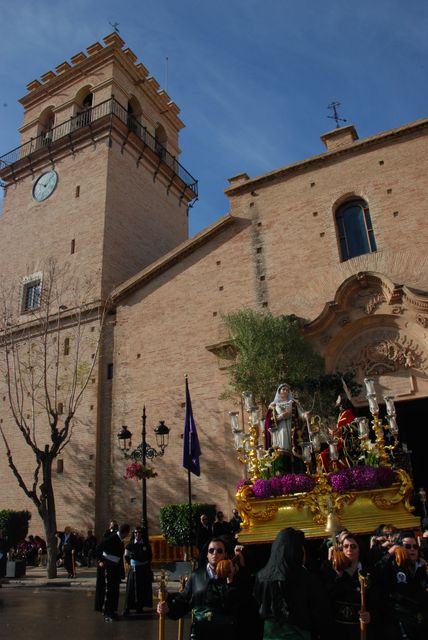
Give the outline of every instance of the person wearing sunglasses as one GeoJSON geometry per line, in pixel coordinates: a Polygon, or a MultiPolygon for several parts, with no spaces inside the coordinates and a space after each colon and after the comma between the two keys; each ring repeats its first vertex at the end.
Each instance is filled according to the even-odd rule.
{"type": "Polygon", "coordinates": [[[212,537],[207,546],[207,557],[206,562],[192,573],[183,591],[176,593],[168,593],[165,602],[159,602],[157,608],[158,614],[163,614],[172,619],[177,620],[192,611],[192,622],[190,630],[190,640],[239,640],[238,630],[239,626],[238,621],[245,601],[251,594],[244,578],[244,571],[240,571],[232,577],[225,579],[217,577],[216,569],[219,562],[229,559],[225,540],[220,537],[212,537]],[[212,581],[223,580],[224,608],[220,611],[217,606],[214,612],[211,607],[212,590],[212,581]],[[231,606],[236,608],[231,612],[231,606]]]}
{"type": "Polygon", "coordinates": [[[365,577],[370,569],[366,560],[362,558],[359,540],[352,533],[348,532],[342,537],[340,545],[333,549],[330,561],[324,569],[324,582],[330,601],[333,618],[332,625],[328,637],[335,640],[359,640],[361,623],[365,625],[367,639],[380,637],[376,632],[374,623],[376,618],[374,608],[376,588],[370,582],[366,594],[366,610],[362,611],[361,600],[361,593],[360,574],[365,577]]]}
{"type": "Polygon", "coordinates": [[[420,547],[413,533],[404,532],[400,534],[396,545],[390,548],[389,553],[376,566],[376,577],[381,587],[384,628],[388,640],[398,640],[405,637],[411,640],[426,640],[428,636],[428,578],[426,562],[420,558],[420,547]]]}

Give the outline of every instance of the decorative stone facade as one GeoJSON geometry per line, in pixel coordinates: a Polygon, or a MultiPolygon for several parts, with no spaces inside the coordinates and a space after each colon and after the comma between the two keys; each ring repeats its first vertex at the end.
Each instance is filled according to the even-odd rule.
{"type": "MultiPolygon", "coordinates": [[[[164,457],[155,461],[159,478],[147,481],[151,532],[158,530],[158,509],[163,503],[187,501],[187,476],[180,464],[184,415],[184,376],[188,373],[194,413],[202,449],[201,476],[192,480],[194,501],[214,502],[228,514],[234,502],[234,488],[243,473],[235,458],[227,412],[240,404],[218,400],[227,383],[227,369],[215,352],[227,337],[221,315],[245,307],[301,317],[305,332],[324,356],[329,370],[352,368],[362,377],[369,372],[378,379],[380,392],[393,391],[399,401],[428,397],[428,275],[426,209],[428,198],[428,120],[422,120],[360,141],[353,126],[323,135],[326,152],[252,179],[245,172],[229,180],[230,213],[196,236],[187,240],[187,203],[196,195],[161,163],[157,169],[154,154],[142,146],[123,122],[85,129],[74,144],[43,151],[31,161],[0,166],[0,174],[8,187],[0,229],[0,267],[10,283],[38,270],[46,254],[72,262],[78,274],[89,271],[97,277],[100,299],[111,293],[111,313],[96,381],[96,398],[90,417],[87,408],[68,452],[77,500],[67,494],[66,478],[58,480],[58,523],[85,527],[95,522],[100,531],[111,516],[136,521],[140,516],[140,484],[122,479],[125,463],[116,445],[116,434],[125,423],[138,441],[144,404],[147,412],[147,440],[153,445],[152,429],[162,418],[171,429],[170,443],[164,457]],[[341,262],[335,217],[337,206],[351,198],[362,198],[368,203],[378,250],[341,262]],[[44,204],[31,201],[31,181],[53,163],[60,177],[56,191],[44,204]],[[94,486],[76,482],[79,448],[84,441],[83,456],[90,450],[94,486]],[[107,364],[113,365],[113,378],[106,378],[107,364]],[[77,249],[71,256],[68,249],[74,237],[77,249]],[[23,223],[31,236],[21,234],[23,223]]],[[[81,90],[90,85],[97,105],[114,95],[122,104],[137,96],[152,134],[161,115],[172,155],[178,155],[179,111],[114,35],[99,45],[57,67],[56,72],[30,84],[22,133],[24,142],[37,132],[37,119],[50,102],[63,123],[75,112],[81,90]],[[46,98],[43,87],[58,88],[58,99],[46,98]]],[[[30,506],[17,487],[13,495],[0,488],[1,506],[30,506]]],[[[17,455],[25,455],[23,445],[15,441],[17,455]]]]}

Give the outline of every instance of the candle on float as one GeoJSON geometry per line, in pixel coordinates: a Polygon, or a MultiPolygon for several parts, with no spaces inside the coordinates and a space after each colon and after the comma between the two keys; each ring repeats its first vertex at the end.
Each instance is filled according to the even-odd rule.
{"type": "Polygon", "coordinates": [[[311,441],[313,449],[315,452],[319,452],[321,447],[321,437],[319,432],[313,432],[311,435],[311,441]]]}
{"type": "Polygon", "coordinates": [[[359,437],[367,437],[369,434],[369,430],[368,421],[366,417],[358,417],[356,419],[358,427],[358,431],[359,437]]]}
{"type": "Polygon", "coordinates": [[[387,418],[389,425],[389,429],[392,435],[393,434],[394,435],[398,433],[398,427],[395,416],[390,416],[390,414],[387,418]]]}
{"type": "Polygon", "coordinates": [[[238,418],[239,412],[231,411],[229,412],[231,431],[232,429],[232,433],[234,433],[240,430],[239,425],[238,418]]]}
{"type": "Polygon", "coordinates": [[[312,458],[312,444],[309,442],[306,442],[302,443],[302,455],[304,462],[310,462],[312,458]]]}
{"type": "Polygon", "coordinates": [[[337,461],[339,457],[339,456],[337,444],[333,442],[329,444],[329,451],[330,459],[333,461],[337,461]]]}
{"type": "Polygon", "coordinates": [[[304,411],[303,416],[306,421],[308,431],[309,435],[311,433],[311,429],[309,419],[309,413],[304,411]]]}
{"type": "Polygon", "coordinates": [[[386,407],[386,411],[388,416],[394,416],[394,418],[396,414],[394,402],[394,397],[392,396],[384,396],[384,399],[386,407]]]}
{"type": "Polygon", "coordinates": [[[369,405],[370,412],[373,414],[378,414],[379,412],[379,408],[377,400],[375,394],[368,394],[367,397],[369,405]]]}
{"type": "Polygon", "coordinates": [[[242,394],[244,405],[245,411],[250,412],[253,408],[254,407],[253,396],[251,392],[243,392],[242,394]]]}
{"type": "Polygon", "coordinates": [[[259,419],[258,410],[254,407],[252,407],[251,410],[251,420],[252,424],[256,426],[257,425],[259,424],[259,419]]]}
{"type": "Polygon", "coordinates": [[[364,383],[366,387],[366,391],[367,397],[370,395],[375,395],[376,391],[375,390],[375,386],[374,379],[370,378],[364,378],[364,383]]]}

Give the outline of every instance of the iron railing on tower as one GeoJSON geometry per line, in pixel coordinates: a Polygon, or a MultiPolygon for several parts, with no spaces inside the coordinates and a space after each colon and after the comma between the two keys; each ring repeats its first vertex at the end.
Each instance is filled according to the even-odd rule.
{"type": "Polygon", "coordinates": [[[115,116],[132,132],[143,141],[144,145],[149,148],[159,157],[160,161],[167,165],[197,197],[198,193],[198,182],[162,144],[148,131],[146,127],[131,114],[113,97],[101,103],[81,112],[55,127],[44,132],[39,135],[0,157],[0,171],[25,158],[29,158],[40,149],[52,147],[55,142],[70,136],[75,132],[84,128],[89,127],[106,116],[115,116]]]}

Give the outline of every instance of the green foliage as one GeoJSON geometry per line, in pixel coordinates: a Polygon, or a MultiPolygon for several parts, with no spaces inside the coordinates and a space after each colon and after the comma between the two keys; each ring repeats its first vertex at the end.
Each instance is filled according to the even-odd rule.
{"type": "Polygon", "coordinates": [[[259,313],[248,308],[227,315],[223,318],[229,331],[232,345],[237,353],[237,360],[229,369],[231,391],[236,392],[252,391],[255,402],[266,406],[271,402],[278,384],[285,381],[294,389],[302,387],[307,378],[322,375],[324,364],[322,357],[316,353],[310,343],[301,334],[296,320],[287,316],[274,317],[271,313],[259,313]]]}
{"type": "MultiPolygon", "coordinates": [[[[295,396],[298,396],[302,406],[323,417],[336,414],[335,402],[339,393],[343,393],[342,376],[353,394],[360,388],[353,381],[353,373],[348,373],[343,376],[340,372],[324,374],[324,360],[314,349],[309,341],[302,335],[298,321],[294,316],[281,316],[275,317],[269,313],[262,313],[247,309],[225,315],[224,321],[229,331],[230,343],[236,354],[236,360],[229,368],[229,389],[222,394],[222,400],[245,391],[251,391],[256,404],[260,404],[266,408],[273,399],[278,385],[285,382],[289,384],[295,396]]],[[[224,351],[223,358],[230,358],[230,351],[224,351]]]]}
{"type": "Polygon", "coordinates": [[[5,533],[10,547],[15,546],[27,536],[31,515],[29,511],[0,510],[0,527],[5,533]]]}
{"type": "MultiPolygon", "coordinates": [[[[180,545],[189,544],[189,504],[171,504],[161,507],[160,512],[160,525],[162,533],[169,544],[176,545],[180,545]]],[[[206,514],[211,522],[215,519],[216,510],[216,506],[213,504],[196,503],[192,505],[192,543],[194,543],[196,528],[202,514],[206,514]]]]}

